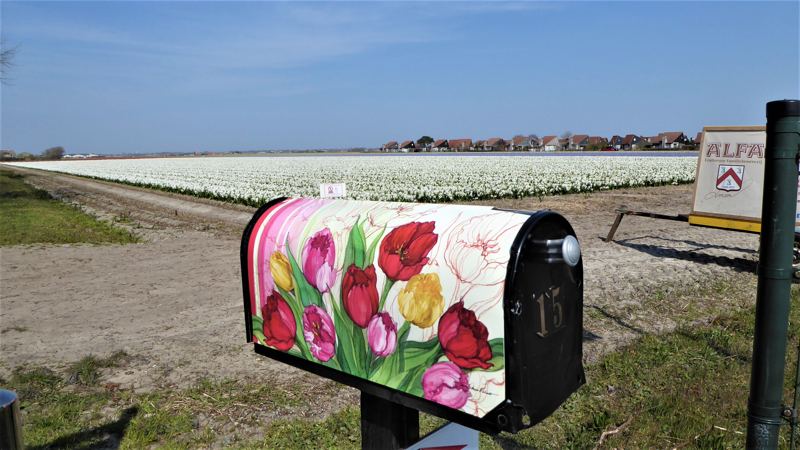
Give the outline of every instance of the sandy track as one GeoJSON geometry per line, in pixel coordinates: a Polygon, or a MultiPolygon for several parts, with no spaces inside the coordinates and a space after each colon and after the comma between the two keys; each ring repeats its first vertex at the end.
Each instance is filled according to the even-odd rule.
{"type": "MultiPolygon", "coordinates": [[[[185,385],[203,377],[244,379],[268,371],[279,376],[295,376],[298,371],[254,355],[244,341],[238,238],[255,209],[207,200],[52,173],[26,170],[30,182],[100,217],[128,226],[144,239],[142,244],[99,246],[81,245],[4,247],[0,251],[0,373],[27,362],[59,367],[89,354],[103,355],[122,349],[136,358],[124,370],[109,373],[109,381],[143,390],[156,385],[185,385]]],[[[508,208],[533,209],[551,208],[565,215],[575,228],[585,253],[586,355],[588,361],[644,332],[660,332],[672,329],[680,319],[642,302],[660,294],[668,307],[671,294],[701,288],[718,279],[734,280],[753,292],[757,236],[695,227],[682,223],[631,217],[624,219],[614,243],[602,242],[614,217],[613,209],[620,205],[671,214],[686,213],[690,208],[692,186],[666,186],[563,196],[474,202],[508,208]]],[[[710,315],[737,305],[734,299],[719,297],[707,308],[710,315]]]]}

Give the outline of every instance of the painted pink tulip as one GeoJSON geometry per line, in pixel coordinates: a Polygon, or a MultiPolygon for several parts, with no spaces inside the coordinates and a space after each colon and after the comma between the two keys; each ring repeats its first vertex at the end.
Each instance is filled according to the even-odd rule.
{"type": "Polygon", "coordinates": [[[304,337],[309,346],[310,351],[314,357],[323,362],[330,360],[335,353],[335,347],[336,337],[334,325],[328,313],[323,309],[316,305],[312,305],[305,308],[302,321],[304,337]]]}
{"type": "Polygon", "coordinates": [[[379,357],[385,357],[390,355],[395,351],[397,340],[397,326],[389,314],[385,312],[381,312],[374,315],[367,326],[367,337],[369,345],[373,353],[379,357]]]}
{"type": "Polygon", "coordinates": [[[433,365],[424,372],[422,379],[422,383],[424,398],[454,409],[460,409],[465,405],[470,396],[469,384],[467,375],[455,364],[451,362],[441,362],[433,365]]]}
{"type": "Polygon", "coordinates": [[[335,246],[331,232],[328,228],[324,228],[313,235],[306,243],[302,253],[302,269],[305,276],[309,283],[317,289],[320,293],[329,292],[334,284],[336,277],[336,270],[334,269],[335,257],[335,246]]]}

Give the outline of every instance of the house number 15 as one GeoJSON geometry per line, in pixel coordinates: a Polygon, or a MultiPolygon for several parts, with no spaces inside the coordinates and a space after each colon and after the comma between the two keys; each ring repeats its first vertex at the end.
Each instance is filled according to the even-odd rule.
{"type": "Polygon", "coordinates": [[[560,287],[550,287],[543,293],[538,296],[535,301],[538,306],[539,313],[540,329],[537,333],[541,337],[546,337],[553,332],[558,330],[564,325],[563,316],[563,308],[561,303],[558,298],[560,291],[560,287]]]}

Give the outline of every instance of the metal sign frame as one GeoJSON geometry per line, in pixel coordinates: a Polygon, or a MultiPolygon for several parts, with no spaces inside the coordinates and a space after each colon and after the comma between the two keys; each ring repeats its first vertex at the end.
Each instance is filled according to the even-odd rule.
{"type": "Polygon", "coordinates": [[[692,200],[692,209],[688,217],[689,224],[693,225],[755,233],[760,233],[761,229],[761,223],[758,218],[748,217],[726,214],[721,214],[698,211],[696,209],[697,203],[698,185],[700,181],[700,172],[705,160],[704,154],[707,132],[766,132],[766,126],[708,126],[703,128],[702,138],[698,150],[698,160],[696,171],[692,200]]]}

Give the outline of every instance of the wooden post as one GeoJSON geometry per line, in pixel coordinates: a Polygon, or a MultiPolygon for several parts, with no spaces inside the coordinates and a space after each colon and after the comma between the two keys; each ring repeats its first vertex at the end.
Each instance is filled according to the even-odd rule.
{"type": "Polygon", "coordinates": [[[409,446],[419,439],[419,412],[414,409],[374,396],[362,391],[361,396],[361,422],[362,450],[398,450],[409,446]]]}

